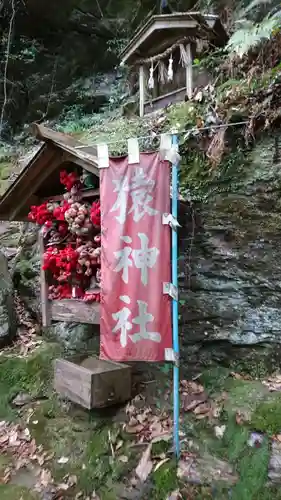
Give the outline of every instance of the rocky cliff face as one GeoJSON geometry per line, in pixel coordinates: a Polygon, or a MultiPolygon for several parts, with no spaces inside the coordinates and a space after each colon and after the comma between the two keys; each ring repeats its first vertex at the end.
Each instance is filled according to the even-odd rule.
{"type": "Polygon", "coordinates": [[[219,175],[209,186],[206,195],[206,201],[185,209],[187,226],[181,230],[181,254],[180,261],[182,307],[182,330],[186,342],[191,343],[225,340],[234,344],[245,345],[267,342],[281,342],[281,206],[281,165],[278,153],[277,136],[261,140],[255,146],[246,163],[237,165],[236,174],[225,172],[219,175]]]}

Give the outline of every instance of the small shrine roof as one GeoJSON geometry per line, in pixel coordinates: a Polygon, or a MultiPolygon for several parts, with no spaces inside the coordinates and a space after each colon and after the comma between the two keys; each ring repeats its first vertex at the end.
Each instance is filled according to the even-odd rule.
{"type": "Polygon", "coordinates": [[[178,39],[185,36],[190,36],[199,39],[207,39],[216,45],[224,45],[228,37],[226,31],[217,15],[209,14],[202,14],[199,12],[174,12],[176,13],[156,15],[149,18],[147,22],[137,30],[121,55],[121,65],[127,64],[132,66],[138,59],[151,57],[159,50],[165,50],[178,39]]]}
{"type": "Polygon", "coordinates": [[[0,199],[0,220],[26,220],[27,215],[32,204],[36,204],[41,200],[57,194],[56,190],[60,189],[60,180],[59,173],[61,168],[67,168],[72,165],[73,169],[73,163],[93,174],[99,178],[98,160],[96,148],[84,145],[79,141],[68,135],[54,131],[41,125],[33,124],[33,132],[36,138],[43,142],[41,146],[32,157],[0,199]]]}

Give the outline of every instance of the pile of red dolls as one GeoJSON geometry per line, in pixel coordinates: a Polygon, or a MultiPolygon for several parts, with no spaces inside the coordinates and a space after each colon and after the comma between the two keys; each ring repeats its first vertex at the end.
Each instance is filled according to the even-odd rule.
{"type": "Polygon", "coordinates": [[[100,231],[101,219],[100,202],[96,201],[91,204],[82,202],[81,191],[83,187],[83,183],[77,174],[73,172],[69,173],[63,170],[60,174],[60,180],[67,190],[61,202],[55,202],[51,200],[38,206],[32,206],[29,215],[29,219],[44,227],[44,232],[46,243],[43,267],[49,280],[49,296],[51,300],[57,299],[74,298],[82,299],[86,301],[100,301],[100,294],[99,290],[101,277],[101,240],[100,231]]]}

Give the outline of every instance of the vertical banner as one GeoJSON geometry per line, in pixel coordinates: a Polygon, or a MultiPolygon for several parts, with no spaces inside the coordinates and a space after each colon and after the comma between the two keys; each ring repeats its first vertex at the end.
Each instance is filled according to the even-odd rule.
{"type": "Polygon", "coordinates": [[[102,293],[100,331],[100,358],[118,361],[158,361],[165,360],[165,348],[172,348],[171,307],[171,298],[163,293],[163,282],[171,282],[170,226],[162,224],[162,213],[170,213],[170,166],[168,162],[161,160],[159,153],[140,153],[140,164],[128,164],[128,157],[122,158],[110,159],[109,168],[100,169],[100,193],[102,218],[101,247],[102,293]]]}

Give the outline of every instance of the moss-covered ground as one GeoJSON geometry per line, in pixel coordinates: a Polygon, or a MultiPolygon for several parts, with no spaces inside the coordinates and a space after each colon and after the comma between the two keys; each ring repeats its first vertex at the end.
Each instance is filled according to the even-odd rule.
{"type": "MultiPolygon", "coordinates": [[[[38,445],[42,444],[44,449],[54,455],[48,466],[56,483],[60,483],[67,474],[77,476],[77,484],[69,498],[74,498],[80,490],[86,495],[96,490],[102,500],[113,500],[121,497],[129,482],[129,478],[133,475],[143,450],[142,446],[134,446],[133,437],[126,434],[120,422],[127,417],[122,409],[98,412],[87,412],[58,399],[52,390],[53,360],[63,353],[57,344],[45,343],[27,357],[20,357],[15,351],[0,355],[0,420],[25,422],[32,411],[28,426],[32,436],[38,445]],[[22,408],[15,407],[12,402],[18,392],[30,394],[35,400],[22,408]],[[115,444],[121,442],[119,449],[114,454],[110,443],[115,444]],[[63,456],[68,460],[63,465],[57,462],[63,456]],[[122,411],[121,419],[115,416],[122,411]]],[[[277,393],[270,393],[259,379],[247,380],[233,377],[229,369],[216,366],[203,371],[199,379],[214,402],[223,393],[224,400],[219,417],[214,421],[206,419],[199,420],[191,413],[183,413],[182,418],[182,429],[187,439],[196,443],[198,455],[206,453],[228,462],[239,478],[235,486],[218,484],[190,485],[177,478],[177,464],[167,452],[169,447],[164,441],[153,446],[152,457],[166,456],[170,459],[150,474],[148,486],[138,498],[160,500],[166,500],[171,492],[180,488],[185,499],[231,498],[235,500],[271,500],[281,498],[280,491],[266,487],[271,437],[280,431],[281,396],[277,393]],[[252,430],[264,432],[264,439],[260,448],[253,448],[247,443],[252,430]],[[226,425],[222,439],[216,438],[214,430],[215,425],[226,425]],[[246,419],[241,422],[236,421],[237,412],[246,419]]],[[[143,388],[143,393],[151,405],[170,407],[170,402],[161,397],[161,386],[170,387],[170,371],[159,370],[160,388],[156,371],[156,384],[148,384],[149,394],[143,388]]],[[[37,500],[38,495],[27,489],[26,484],[0,484],[0,500],[37,500]]],[[[5,453],[0,456],[0,475],[14,459],[5,453]]],[[[187,452],[188,446],[183,442],[183,452],[187,452]]]]}

